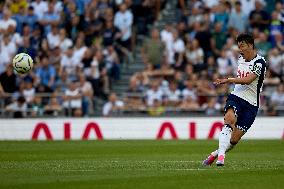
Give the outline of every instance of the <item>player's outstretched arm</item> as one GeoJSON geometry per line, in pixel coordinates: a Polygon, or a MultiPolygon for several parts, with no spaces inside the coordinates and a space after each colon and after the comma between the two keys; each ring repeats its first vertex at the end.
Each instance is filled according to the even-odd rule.
{"type": "Polygon", "coordinates": [[[249,84],[254,81],[257,77],[258,76],[254,73],[252,73],[248,74],[246,77],[240,78],[230,78],[218,79],[213,83],[216,85],[228,83],[241,84],[249,84]]]}

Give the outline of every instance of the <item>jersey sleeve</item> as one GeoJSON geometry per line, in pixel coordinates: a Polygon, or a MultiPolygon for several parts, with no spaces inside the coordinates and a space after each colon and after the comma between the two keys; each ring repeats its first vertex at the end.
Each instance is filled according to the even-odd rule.
{"type": "Polygon", "coordinates": [[[266,65],[265,60],[261,59],[257,60],[256,60],[253,66],[251,71],[253,71],[251,72],[257,75],[258,76],[262,76],[260,75],[264,74],[264,72],[266,65]]]}

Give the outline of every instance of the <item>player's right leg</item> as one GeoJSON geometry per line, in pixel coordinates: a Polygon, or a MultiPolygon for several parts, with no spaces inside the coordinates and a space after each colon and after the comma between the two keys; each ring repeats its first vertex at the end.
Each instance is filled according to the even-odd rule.
{"type": "Polygon", "coordinates": [[[232,132],[235,127],[237,120],[236,114],[234,108],[232,107],[228,107],[226,110],[226,112],[224,118],[224,126],[221,131],[219,137],[219,148],[211,153],[203,162],[203,165],[211,165],[215,160],[218,157],[216,164],[220,166],[224,165],[225,152],[230,150],[233,146],[230,142],[232,132]]]}
{"type": "Polygon", "coordinates": [[[235,128],[235,127],[237,120],[237,115],[235,111],[237,111],[232,107],[228,107],[226,110],[226,112],[224,118],[224,126],[221,131],[219,137],[219,138],[218,158],[216,164],[218,166],[222,166],[224,165],[225,155],[226,151],[230,150],[234,145],[232,145],[230,140],[231,140],[232,133],[235,128]]]}

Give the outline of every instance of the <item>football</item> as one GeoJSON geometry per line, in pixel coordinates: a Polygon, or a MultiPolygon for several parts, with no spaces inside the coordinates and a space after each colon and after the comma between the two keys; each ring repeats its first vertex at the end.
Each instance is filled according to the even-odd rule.
{"type": "Polygon", "coordinates": [[[20,53],[16,55],[13,59],[13,67],[16,73],[22,74],[26,74],[27,73],[33,68],[33,60],[28,54],[24,53],[20,53]]]}

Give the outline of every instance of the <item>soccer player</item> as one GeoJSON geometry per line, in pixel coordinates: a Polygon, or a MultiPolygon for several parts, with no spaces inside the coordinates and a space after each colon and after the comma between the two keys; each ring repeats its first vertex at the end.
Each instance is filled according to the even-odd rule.
{"type": "Polygon", "coordinates": [[[252,36],[248,34],[240,34],[236,39],[240,54],[238,61],[238,66],[237,77],[233,78],[217,79],[213,84],[218,85],[228,83],[234,83],[235,85],[234,89],[228,96],[224,110],[224,125],[220,133],[219,138],[219,145],[218,149],[214,151],[203,161],[203,165],[211,165],[218,157],[216,164],[218,166],[223,166],[225,158],[225,153],[232,149],[239,141],[244,134],[246,133],[253,123],[257,114],[259,106],[259,96],[261,92],[266,70],[266,64],[265,59],[261,56],[257,54],[254,43],[254,40],[252,36]]]}

